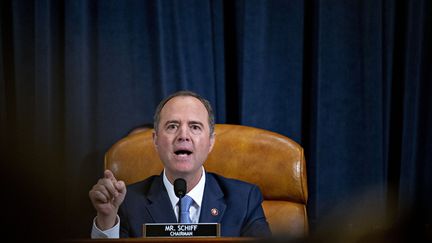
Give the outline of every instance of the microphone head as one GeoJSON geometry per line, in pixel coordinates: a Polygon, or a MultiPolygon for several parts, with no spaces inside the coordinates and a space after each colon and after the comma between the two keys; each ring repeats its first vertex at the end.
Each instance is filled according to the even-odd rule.
{"type": "Polygon", "coordinates": [[[187,189],[186,181],[184,179],[180,178],[179,178],[174,181],[174,188],[175,194],[178,198],[182,198],[186,193],[187,189]]]}

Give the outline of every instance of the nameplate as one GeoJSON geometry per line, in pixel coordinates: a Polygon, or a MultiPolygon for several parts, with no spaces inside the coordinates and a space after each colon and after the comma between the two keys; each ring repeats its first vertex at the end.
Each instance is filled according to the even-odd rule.
{"type": "Polygon", "coordinates": [[[143,236],[146,237],[220,237],[220,223],[207,223],[187,224],[183,224],[175,223],[171,224],[165,223],[149,223],[143,225],[143,236]]]}

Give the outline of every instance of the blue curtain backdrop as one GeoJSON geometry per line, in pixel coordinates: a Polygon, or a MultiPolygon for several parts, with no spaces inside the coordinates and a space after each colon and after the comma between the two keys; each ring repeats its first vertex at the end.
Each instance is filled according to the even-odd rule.
{"type": "Polygon", "coordinates": [[[365,228],[380,229],[407,219],[421,229],[430,229],[432,214],[432,128],[432,64],[432,2],[427,0],[406,1],[374,0],[316,0],[226,1],[220,0],[98,1],[76,0],[59,1],[45,0],[36,1],[6,0],[1,2],[0,21],[0,112],[3,222],[7,222],[8,234],[19,237],[31,227],[31,237],[88,237],[94,213],[87,193],[103,172],[103,153],[134,126],[152,122],[153,110],[163,97],[179,89],[188,89],[199,93],[209,99],[215,108],[217,123],[241,124],[272,130],[292,138],[304,147],[307,162],[309,193],[308,212],[312,233],[330,225],[343,232],[365,228]]]}

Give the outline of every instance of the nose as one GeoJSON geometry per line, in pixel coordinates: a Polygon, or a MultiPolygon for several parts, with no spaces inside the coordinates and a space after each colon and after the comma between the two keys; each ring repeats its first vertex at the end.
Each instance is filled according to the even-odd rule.
{"type": "Polygon", "coordinates": [[[188,127],[182,126],[181,126],[178,131],[177,141],[179,142],[190,141],[190,136],[188,127]]]}

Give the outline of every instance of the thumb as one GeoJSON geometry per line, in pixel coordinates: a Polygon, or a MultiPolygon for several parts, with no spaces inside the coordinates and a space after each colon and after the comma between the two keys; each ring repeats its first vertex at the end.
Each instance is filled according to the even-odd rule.
{"type": "Polygon", "coordinates": [[[116,189],[120,192],[118,193],[124,194],[126,191],[126,186],[124,182],[125,181],[117,181],[119,182],[115,183],[116,189]]]}

